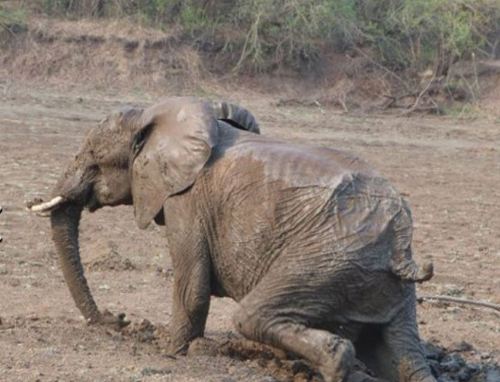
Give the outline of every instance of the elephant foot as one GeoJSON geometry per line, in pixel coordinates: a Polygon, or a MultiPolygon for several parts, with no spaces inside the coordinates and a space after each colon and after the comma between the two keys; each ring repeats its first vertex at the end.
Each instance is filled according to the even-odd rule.
{"type": "MultiPolygon", "coordinates": [[[[355,359],[355,352],[354,347],[350,341],[342,339],[332,338],[326,343],[326,348],[324,353],[326,357],[321,363],[319,367],[320,372],[326,382],[338,382],[342,381],[351,382],[366,382],[362,379],[352,380],[346,377],[352,367],[355,359]]],[[[371,380],[366,380],[367,382],[371,380]]]]}
{"type": "Polygon", "coordinates": [[[90,324],[96,324],[101,325],[112,328],[114,330],[119,331],[129,325],[130,321],[126,319],[125,313],[121,313],[116,316],[107,309],[100,313],[98,319],[92,319],[87,322],[90,324]]]}
{"type": "Polygon", "coordinates": [[[188,351],[190,346],[190,342],[185,340],[178,340],[174,338],[176,337],[171,337],[168,342],[169,342],[165,350],[165,354],[172,357],[180,356],[184,356],[188,355],[188,351]]]}
{"type": "Polygon", "coordinates": [[[354,371],[350,373],[349,373],[348,377],[346,381],[347,382],[388,382],[385,380],[373,377],[361,371],[354,371]]]}
{"type": "Polygon", "coordinates": [[[191,357],[194,356],[206,356],[213,357],[217,356],[221,354],[220,344],[216,341],[204,337],[200,337],[193,340],[189,345],[187,352],[187,356],[191,357]]]}

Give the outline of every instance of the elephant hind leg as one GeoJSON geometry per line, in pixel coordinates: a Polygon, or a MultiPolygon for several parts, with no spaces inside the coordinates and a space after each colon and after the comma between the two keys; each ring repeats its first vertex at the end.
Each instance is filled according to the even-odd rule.
{"type": "Polygon", "coordinates": [[[264,314],[259,316],[247,314],[243,305],[233,318],[235,326],[240,333],[247,338],[274,346],[294,353],[305,358],[318,368],[326,382],[345,381],[354,362],[355,354],[354,347],[351,342],[327,331],[309,328],[299,322],[276,320],[276,317],[268,317],[264,314]]]}
{"type": "Polygon", "coordinates": [[[421,347],[414,316],[411,312],[412,307],[407,306],[392,322],[386,325],[367,325],[360,334],[358,341],[354,342],[358,358],[362,361],[379,376],[384,378],[392,382],[435,382],[435,378],[432,375],[425,359],[422,347],[421,347]]]}

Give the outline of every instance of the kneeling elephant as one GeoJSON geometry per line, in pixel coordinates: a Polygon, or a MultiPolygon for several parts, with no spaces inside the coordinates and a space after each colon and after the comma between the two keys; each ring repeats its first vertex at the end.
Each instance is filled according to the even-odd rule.
{"type": "Polygon", "coordinates": [[[193,339],[203,336],[211,296],[229,296],[240,304],[233,323],[243,336],[293,352],[305,358],[318,368],[326,381],[342,381],[351,379],[355,354],[382,378],[392,381],[434,381],[424,357],[417,332],[415,283],[432,277],[432,265],[418,266],[412,259],[412,219],[407,203],[387,181],[361,160],[342,151],[287,142],[260,135],[258,126],[252,115],[244,109],[224,103],[214,104],[191,98],[168,98],[146,109],[128,108],[110,116],[89,132],[82,147],[56,186],[52,200],[30,206],[32,211],[50,214],[54,240],[60,257],[65,279],[78,308],[89,322],[124,324],[123,318],[103,314],[98,310],[85,279],[79,253],[78,226],[83,208],[94,211],[103,206],[133,204],[136,222],[141,229],[153,222],[165,226],[174,269],[174,298],[172,328],[172,352],[183,352],[193,339]]]}

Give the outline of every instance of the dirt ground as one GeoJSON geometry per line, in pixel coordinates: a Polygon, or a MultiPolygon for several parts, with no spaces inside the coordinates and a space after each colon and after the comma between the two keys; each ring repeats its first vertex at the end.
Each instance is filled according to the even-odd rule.
{"type": "MultiPolygon", "coordinates": [[[[0,245],[0,381],[321,381],[304,363],[279,352],[243,342],[231,326],[231,316],[236,304],[228,299],[213,298],[207,328],[207,337],[219,342],[223,351],[211,357],[200,352],[189,357],[170,358],[163,352],[170,317],[172,271],[167,244],[158,226],[141,232],[136,228],[130,207],[106,208],[93,214],[85,213],[81,227],[82,256],[90,285],[100,308],[126,313],[132,324],[122,333],[85,325],[64,283],[50,236],[49,221],[29,214],[25,209],[25,202],[36,197],[46,198],[69,158],[76,152],[86,131],[110,111],[126,103],[143,104],[154,101],[155,95],[88,92],[44,88],[5,82],[0,88],[0,204],[5,208],[0,220],[0,234],[5,239],[0,245]]],[[[412,206],[415,224],[414,247],[417,260],[433,257],[436,274],[431,281],[418,287],[418,295],[445,295],[500,303],[500,118],[483,116],[469,121],[446,117],[355,116],[317,107],[278,106],[270,97],[252,94],[229,94],[230,100],[239,102],[254,112],[261,124],[263,134],[313,144],[342,148],[356,153],[368,160],[406,194],[412,206]]],[[[424,340],[445,348],[449,354],[458,354],[472,364],[489,365],[500,362],[500,315],[491,310],[466,306],[424,302],[418,308],[420,331],[424,340]]],[[[474,380],[494,381],[499,375],[492,372],[474,380]]]]}

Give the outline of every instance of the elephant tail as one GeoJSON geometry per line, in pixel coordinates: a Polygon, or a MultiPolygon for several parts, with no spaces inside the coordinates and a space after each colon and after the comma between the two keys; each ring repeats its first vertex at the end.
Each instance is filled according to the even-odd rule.
{"type": "Polygon", "coordinates": [[[258,123],[252,113],[246,109],[237,105],[224,102],[213,102],[212,105],[213,112],[216,119],[223,121],[239,129],[244,130],[258,134],[260,134],[260,128],[258,123]]]}
{"type": "Polygon", "coordinates": [[[412,259],[406,259],[394,261],[394,254],[393,256],[393,260],[391,263],[391,269],[392,273],[399,277],[402,281],[417,282],[422,282],[430,280],[433,276],[433,262],[425,262],[421,267],[412,259]]]}
{"type": "Polygon", "coordinates": [[[394,238],[392,252],[389,265],[392,273],[404,281],[413,282],[423,282],[432,278],[433,274],[433,263],[429,261],[420,266],[412,259],[411,239],[412,237],[412,225],[410,212],[407,208],[403,207],[395,217],[392,223],[393,236],[394,238]]]}

